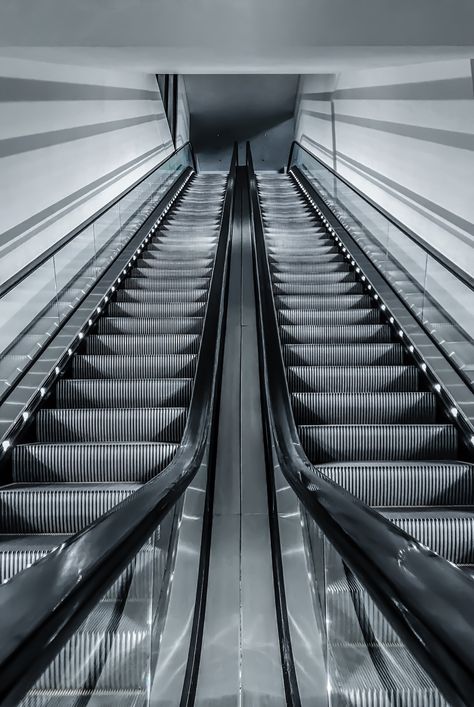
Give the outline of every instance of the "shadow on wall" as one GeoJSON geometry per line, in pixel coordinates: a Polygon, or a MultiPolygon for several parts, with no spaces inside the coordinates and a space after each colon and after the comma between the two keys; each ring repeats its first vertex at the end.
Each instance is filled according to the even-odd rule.
{"type": "Polygon", "coordinates": [[[257,169],[279,170],[286,164],[288,153],[294,132],[294,111],[298,80],[298,76],[248,76],[236,75],[232,76],[186,76],[186,87],[191,117],[190,134],[201,170],[227,169],[234,141],[238,141],[240,148],[240,163],[244,161],[245,141],[250,140],[257,169]]]}

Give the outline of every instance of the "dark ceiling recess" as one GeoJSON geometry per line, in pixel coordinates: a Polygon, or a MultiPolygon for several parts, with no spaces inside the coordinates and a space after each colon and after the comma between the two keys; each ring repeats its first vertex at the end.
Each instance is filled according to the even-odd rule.
{"type": "Polygon", "coordinates": [[[255,164],[258,169],[280,169],[285,164],[293,135],[293,120],[298,82],[298,75],[186,75],[185,82],[191,118],[190,124],[191,138],[201,169],[225,169],[230,159],[233,141],[239,141],[242,156],[245,141],[251,140],[255,164]]]}

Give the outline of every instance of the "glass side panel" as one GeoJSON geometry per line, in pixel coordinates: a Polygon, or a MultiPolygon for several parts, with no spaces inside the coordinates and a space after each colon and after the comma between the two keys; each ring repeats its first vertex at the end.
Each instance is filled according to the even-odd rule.
{"type": "Polygon", "coordinates": [[[166,614],[177,538],[178,522],[183,506],[179,502],[140,550],[135,557],[89,614],[20,703],[20,707],[77,707],[84,705],[99,707],[144,707],[150,704],[151,681],[158,654],[161,635],[166,614]]]}
{"type": "Polygon", "coordinates": [[[179,152],[173,155],[160,167],[93,222],[3,296],[0,300],[0,398],[8,391],[76,305],[92,287],[97,279],[105,270],[155,208],[172,184],[186,167],[192,166],[191,148],[187,145],[179,152]]]}
{"type": "Polygon", "coordinates": [[[432,707],[448,707],[448,704],[431,679],[412,655],[360,583],[312,519],[305,516],[310,540],[310,574],[316,588],[316,610],[324,638],[327,685],[327,703],[329,707],[347,707],[351,705],[382,707],[393,705],[400,707],[412,707],[417,704],[432,707]]]}
{"type": "Polygon", "coordinates": [[[464,282],[402,230],[335,175],[315,158],[299,146],[295,144],[292,165],[297,166],[313,185],[323,200],[362,249],[401,296],[469,383],[474,389],[474,294],[472,288],[464,282]]]}

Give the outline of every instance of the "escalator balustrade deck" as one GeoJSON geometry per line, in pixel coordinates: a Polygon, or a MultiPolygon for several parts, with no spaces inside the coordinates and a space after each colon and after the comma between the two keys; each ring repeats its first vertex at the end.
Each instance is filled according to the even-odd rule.
{"type": "MultiPolygon", "coordinates": [[[[58,382],[49,400],[36,416],[29,439],[12,450],[10,484],[0,488],[0,581],[5,581],[59,545],[68,535],[78,532],[130,495],[169,464],[181,440],[187,417],[218,238],[226,181],[221,175],[196,175],[137,260],[136,265],[85,339],[80,350],[73,357],[68,373],[58,382]]],[[[150,656],[149,591],[152,570],[156,573],[155,582],[164,569],[166,552],[155,539],[150,541],[62,650],[22,704],[29,705],[80,705],[141,704],[149,676],[145,675],[150,656]],[[127,598],[127,612],[122,611],[127,598]]]]}
{"type": "MultiPolygon", "coordinates": [[[[462,459],[457,428],[449,422],[427,380],[406,351],[372,297],[367,294],[358,272],[342,255],[323,223],[319,220],[289,176],[258,174],[258,187],[281,342],[294,415],[302,445],[310,461],[326,475],[451,562],[472,574],[474,569],[474,465],[462,459]]],[[[331,704],[371,705],[378,707],[396,701],[396,705],[432,705],[445,704],[428,677],[421,671],[378,610],[334,555],[327,579],[328,608],[332,624],[328,662],[331,666],[331,704]],[[369,634],[378,638],[379,651],[361,649],[369,634]]]]}

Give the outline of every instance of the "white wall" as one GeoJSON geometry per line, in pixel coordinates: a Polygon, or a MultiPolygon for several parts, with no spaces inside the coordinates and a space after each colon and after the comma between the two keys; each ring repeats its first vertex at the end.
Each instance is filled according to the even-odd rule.
{"type": "Polygon", "coordinates": [[[296,115],[296,138],[320,158],[467,272],[474,273],[474,98],[472,61],[458,60],[317,76],[306,76],[301,79],[296,115]]]}
{"type": "Polygon", "coordinates": [[[52,65],[44,63],[0,59],[0,282],[4,281],[34,258],[85,220],[172,152],[171,137],[154,75],[52,65]]]}
{"type": "Polygon", "coordinates": [[[189,141],[190,131],[190,116],[185,83],[183,76],[180,75],[177,77],[178,81],[178,93],[177,116],[177,128],[175,144],[176,148],[177,148],[189,141]]]}

